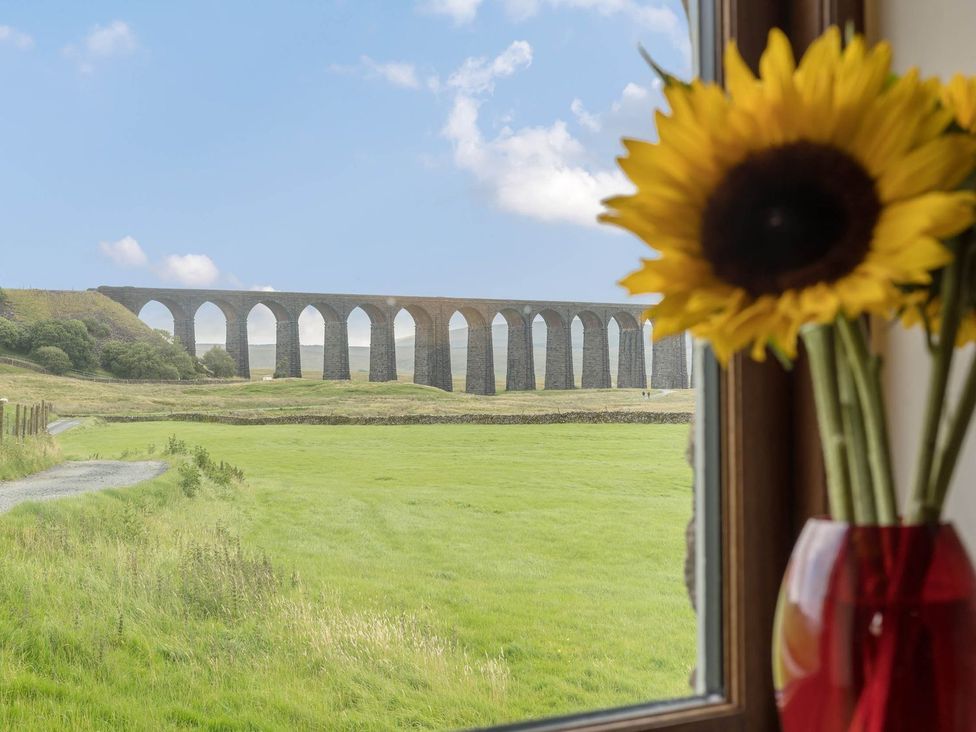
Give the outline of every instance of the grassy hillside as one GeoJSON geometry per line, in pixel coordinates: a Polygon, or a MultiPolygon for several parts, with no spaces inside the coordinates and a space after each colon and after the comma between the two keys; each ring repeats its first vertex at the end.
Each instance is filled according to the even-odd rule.
{"type": "Polygon", "coordinates": [[[4,317],[23,323],[29,323],[46,319],[82,319],[91,318],[109,327],[111,338],[130,341],[151,339],[156,337],[151,328],[120,304],[95,291],[77,291],[4,289],[5,299],[0,304],[0,317],[4,317]]]}
{"type": "Polygon", "coordinates": [[[358,380],[347,382],[324,381],[319,378],[204,384],[139,384],[101,383],[40,374],[0,364],[0,395],[21,403],[44,400],[51,402],[59,415],[112,414],[165,414],[191,412],[247,416],[317,414],[353,416],[379,416],[421,414],[531,414],[573,411],[625,411],[694,412],[694,397],[691,389],[653,394],[651,399],[643,399],[639,390],[591,390],[504,392],[494,396],[480,396],[400,382],[374,383],[358,380]]]}
{"type": "Polygon", "coordinates": [[[245,469],[247,483],[223,488],[208,483],[193,499],[181,492],[177,469],[144,486],[53,502],[23,505],[0,517],[0,727],[61,730],[198,728],[203,729],[453,729],[689,694],[688,677],[695,660],[695,619],[683,585],[684,529],[691,510],[690,471],[682,458],[687,426],[574,425],[533,427],[236,427],[155,423],[96,427],[66,433],[61,439],[68,458],[141,456],[154,444],[156,458],[171,433],[245,469]]]}

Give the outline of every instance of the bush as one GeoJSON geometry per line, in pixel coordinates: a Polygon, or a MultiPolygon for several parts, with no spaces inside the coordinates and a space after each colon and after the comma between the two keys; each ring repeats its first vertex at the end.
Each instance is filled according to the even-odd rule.
{"type": "Polygon", "coordinates": [[[89,370],[97,366],[96,343],[81,320],[40,320],[27,327],[27,337],[30,351],[35,351],[44,346],[55,346],[66,353],[74,367],[79,370],[89,370]]]}
{"type": "Polygon", "coordinates": [[[26,329],[20,324],[5,318],[0,317],[0,346],[16,352],[24,353],[29,349],[29,341],[26,329]]]}
{"type": "Polygon", "coordinates": [[[179,468],[179,485],[185,495],[190,498],[194,497],[200,489],[201,483],[201,474],[198,468],[194,465],[190,463],[184,463],[179,468]]]}
{"type": "Polygon", "coordinates": [[[67,354],[60,348],[55,346],[42,346],[32,351],[31,357],[48,371],[55,374],[63,374],[69,371],[72,365],[71,361],[67,354]]]}
{"type": "Polygon", "coordinates": [[[202,358],[203,365],[208,369],[215,378],[231,378],[237,375],[237,367],[235,362],[228,352],[224,349],[219,347],[214,347],[205,354],[202,358]]]}
{"type": "Polygon", "coordinates": [[[194,378],[197,374],[196,360],[177,344],[162,342],[141,342],[109,341],[103,345],[101,353],[101,365],[118,378],[132,379],[174,380],[194,378]]]}
{"type": "Polygon", "coordinates": [[[107,325],[92,318],[85,318],[83,322],[89,334],[94,338],[99,339],[103,339],[107,338],[111,335],[111,331],[107,325]]]}

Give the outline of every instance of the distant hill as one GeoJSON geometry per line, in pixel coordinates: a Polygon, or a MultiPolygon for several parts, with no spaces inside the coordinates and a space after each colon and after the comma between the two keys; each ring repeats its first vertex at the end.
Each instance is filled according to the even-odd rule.
{"type": "Polygon", "coordinates": [[[130,341],[152,339],[158,337],[151,328],[120,304],[95,291],[25,290],[4,288],[5,299],[0,303],[0,316],[22,323],[29,323],[46,319],[93,319],[105,325],[111,333],[111,338],[130,341]]]}
{"type": "MultiPolygon", "coordinates": [[[[496,324],[493,328],[493,350],[497,383],[504,384],[507,359],[507,326],[496,324]]],[[[467,327],[451,330],[453,377],[458,378],[464,376],[466,364],[467,327]]],[[[396,340],[398,375],[408,375],[413,373],[415,339],[411,335],[396,340]]],[[[251,344],[249,350],[251,367],[255,369],[273,369],[275,364],[275,344],[251,344]]],[[[323,345],[302,345],[301,352],[303,371],[321,371],[324,357],[323,345]]],[[[545,370],[545,339],[544,330],[540,328],[534,339],[534,356],[538,384],[543,384],[545,370]]],[[[350,372],[369,373],[369,348],[364,346],[350,346],[350,372]]],[[[574,370],[578,379],[581,373],[583,328],[577,321],[572,330],[574,370]]],[[[611,375],[616,379],[618,339],[616,331],[610,331],[609,338],[611,375]]],[[[197,352],[201,356],[216,345],[223,344],[198,343],[197,352]]],[[[651,349],[648,343],[645,352],[648,375],[651,367],[651,349]]]]}

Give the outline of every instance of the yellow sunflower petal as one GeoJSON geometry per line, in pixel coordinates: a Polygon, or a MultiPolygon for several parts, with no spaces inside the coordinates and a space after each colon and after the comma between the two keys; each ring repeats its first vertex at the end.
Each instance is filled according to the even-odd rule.
{"type": "Polygon", "coordinates": [[[902,200],[933,190],[948,190],[959,184],[973,169],[976,164],[976,139],[966,135],[947,135],[931,141],[903,156],[881,173],[878,183],[879,193],[883,202],[902,200]]]}

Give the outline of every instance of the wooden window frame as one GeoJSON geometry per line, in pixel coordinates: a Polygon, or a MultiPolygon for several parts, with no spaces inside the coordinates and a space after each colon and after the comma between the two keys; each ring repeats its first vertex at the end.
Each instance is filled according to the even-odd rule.
{"type": "MultiPolygon", "coordinates": [[[[790,373],[774,362],[755,363],[740,354],[720,376],[722,480],[721,485],[722,580],[722,655],[724,694],[716,701],[697,699],[640,711],[623,711],[511,726],[523,730],[590,732],[637,732],[645,730],[667,730],[671,732],[773,732],[779,729],[772,686],[770,637],[777,594],[789,553],[806,518],[827,513],[825,480],[807,364],[803,355],[790,373]]],[[[734,38],[747,63],[755,69],[771,27],[784,29],[798,54],[829,25],[853,22],[856,28],[864,29],[864,0],[698,0],[708,4],[716,23],[714,58],[720,60],[725,43],[734,38]]]]}

